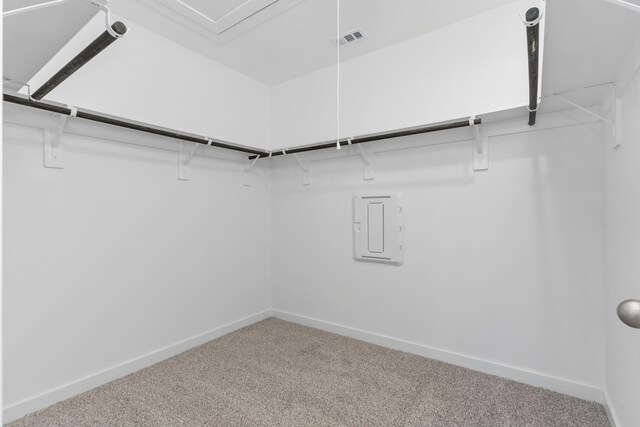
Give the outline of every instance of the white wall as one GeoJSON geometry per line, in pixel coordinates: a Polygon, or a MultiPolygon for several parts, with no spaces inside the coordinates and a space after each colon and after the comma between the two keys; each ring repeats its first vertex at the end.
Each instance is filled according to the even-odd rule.
{"type": "MultiPolygon", "coordinates": [[[[177,153],[109,140],[136,140],[142,137],[134,133],[76,120],[67,125],[72,130],[80,125],[95,135],[109,134],[109,139],[65,134],[66,168],[61,170],[43,168],[43,129],[11,123],[15,122],[40,123],[48,114],[5,104],[4,141],[4,297],[4,404],[6,421],[143,366],[229,331],[225,325],[270,309],[270,263],[267,254],[270,249],[270,197],[267,171],[256,169],[252,187],[243,187],[239,161],[247,159],[244,155],[233,161],[195,156],[190,167],[191,181],[177,181],[177,153]]],[[[142,142],[171,148],[172,144],[149,136],[142,142]]]]}
{"type": "MultiPolygon", "coordinates": [[[[468,141],[375,154],[375,181],[362,181],[362,163],[357,156],[324,161],[312,161],[313,185],[301,186],[300,169],[294,162],[272,169],[272,266],[273,308],[283,316],[382,343],[599,401],[604,381],[603,197],[601,135],[587,126],[581,126],[491,138],[489,171],[476,173],[471,170],[471,148],[468,141]],[[405,260],[401,267],[357,262],[352,259],[352,194],[388,192],[404,194],[405,260]]],[[[430,141],[437,136],[419,136],[411,141],[430,141]]]]}
{"type": "MultiPolygon", "coordinates": [[[[532,6],[530,1],[517,1],[512,3],[386,48],[341,63],[341,137],[348,137],[450,120],[528,105],[528,80],[525,29],[518,15],[532,6]]],[[[271,148],[277,149],[336,139],[336,67],[330,67],[273,87],[271,104],[272,124],[271,148]]]]}
{"type": "Polygon", "coordinates": [[[640,253],[640,176],[639,172],[640,158],[640,124],[638,120],[640,113],[640,46],[639,40],[622,70],[617,85],[622,101],[623,146],[613,151],[611,140],[604,147],[605,169],[605,188],[606,282],[606,385],[610,406],[618,420],[618,427],[631,427],[640,424],[640,331],[627,327],[616,317],[616,307],[621,301],[631,298],[640,299],[640,263],[638,257],[640,253]]]}
{"type": "MultiPolygon", "coordinates": [[[[267,148],[269,144],[270,124],[270,92],[269,87],[190,50],[127,19],[122,19],[130,28],[129,34],[112,44],[44,98],[138,121],[258,148],[267,148]]],[[[104,15],[100,13],[57,55],[30,82],[33,88],[37,88],[104,30],[104,15]]]]}

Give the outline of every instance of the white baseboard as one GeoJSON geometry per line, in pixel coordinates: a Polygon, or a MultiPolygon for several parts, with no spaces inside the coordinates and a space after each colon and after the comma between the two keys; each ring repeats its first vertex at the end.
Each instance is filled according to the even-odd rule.
{"type": "Polygon", "coordinates": [[[174,356],[224,335],[272,316],[271,310],[266,310],[261,312],[248,316],[203,333],[114,366],[21,401],[9,405],[3,408],[3,422],[7,423],[26,415],[104,384],[174,356]]]}
{"type": "Polygon", "coordinates": [[[224,325],[204,333],[157,350],[88,376],[5,407],[3,411],[3,422],[6,423],[124,376],[154,364],[229,333],[272,316],[295,323],[350,337],[386,347],[415,354],[528,384],[604,404],[613,427],[621,427],[608,393],[597,387],[565,379],[547,375],[424,345],[288,312],[275,309],[260,312],[224,325]]]}
{"type": "Polygon", "coordinates": [[[280,319],[368,342],[378,345],[434,359],[489,374],[509,379],[576,397],[604,404],[604,397],[603,390],[594,386],[573,381],[478,358],[383,335],[309,317],[276,309],[273,309],[273,316],[280,319]]]}
{"type": "Polygon", "coordinates": [[[603,405],[605,408],[611,427],[622,427],[614,407],[613,403],[609,394],[605,388],[604,393],[604,401],[603,405]]]}

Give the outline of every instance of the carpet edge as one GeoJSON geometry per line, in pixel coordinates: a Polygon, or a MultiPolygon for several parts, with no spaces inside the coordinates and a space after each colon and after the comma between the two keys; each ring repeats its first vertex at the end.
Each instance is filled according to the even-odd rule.
{"type": "Polygon", "coordinates": [[[115,380],[177,355],[193,348],[247,326],[249,326],[272,316],[272,309],[267,309],[222,325],[202,333],[169,345],[73,381],[4,407],[2,411],[2,422],[7,423],[44,408],[115,380]]]}
{"type": "Polygon", "coordinates": [[[567,379],[503,364],[421,344],[363,330],[286,311],[273,308],[272,315],[279,319],[356,339],[385,347],[410,353],[437,360],[492,375],[501,377],[564,394],[574,397],[600,403],[607,409],[607,405],[604,390],[595,386],[567,379]]]}

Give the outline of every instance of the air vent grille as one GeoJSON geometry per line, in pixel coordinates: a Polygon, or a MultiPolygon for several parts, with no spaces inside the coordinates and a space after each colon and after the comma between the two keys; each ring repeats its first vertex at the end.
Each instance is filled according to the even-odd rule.
{"type": "Polygon", "coordinates": [[[335,43],[340,45],[341,47],[355,43],[368,37],[365,32],[361,29],[356,29],[342,34],[337,38],[335,37],[331,40],[335,43]]]}

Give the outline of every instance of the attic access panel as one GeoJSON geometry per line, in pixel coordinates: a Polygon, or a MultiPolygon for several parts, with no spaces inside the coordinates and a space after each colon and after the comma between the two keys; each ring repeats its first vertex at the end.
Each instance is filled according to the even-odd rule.
{"type": "MultiPolygon", "coordinates": [[[[74,1],[3,18],[3,76],[21,82],[27,82],[46,65],[100,10],[89,2],[74,1]]],[[[41,3],[43,0],[4,0],[3,5],[3,12],[9,11],[41,3]]]]}
{"type": "Polygon", "coordinates": [[[354,259],[360,261],[377,262],[401,265],[404,260],[404,232],[403,213],[400,195],[382,194],[375,195],[354,195],[353,200],[353,227],[354,259]]]}
{"type": "Polygon", "coordinates": [[[188,27],[197,31],[219,43],[223,43],[255,27],[305,0],[218,0],[214,1],[208,0],[143,0],[143,2],[188,27]]]}

